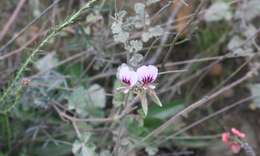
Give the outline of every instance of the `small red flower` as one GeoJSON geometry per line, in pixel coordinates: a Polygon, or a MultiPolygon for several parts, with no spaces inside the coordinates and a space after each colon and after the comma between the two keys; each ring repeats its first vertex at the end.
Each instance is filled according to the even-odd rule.
{"type": "Polygon", "coordinates": [[[236,129],[237,128],[232,128],[231,131],[231,133],[227,132],[222,133],[222,142],[227,145],[228,145],[229,149],[234,153],[235,153],[235,154],[240,152],[241,148],[241,144],[239,143],[237,139],[244,139],[246,137],[245,133],[243,133],[236,129]]]}
{"type": "Polygon", "coordinates": [[[233,143],[229,145],[230,150],[235,154],[239,153],[241,149],[241,145],[238,143],[233,143]]]}
{"type": "Polygon", "coordinates": [[[245,133],[240,132],[240,131],[235,128],[232,128],[231,130],[232,134],[242,139],[244,139],[246,137],[245,133]]]}
{"type": "Polygon", "coordinates": [[[229,143],[230,135],[228,132],[224,132],[223,134],[222,132],[222,141],[224,144],[228,144],[229,143]]]}

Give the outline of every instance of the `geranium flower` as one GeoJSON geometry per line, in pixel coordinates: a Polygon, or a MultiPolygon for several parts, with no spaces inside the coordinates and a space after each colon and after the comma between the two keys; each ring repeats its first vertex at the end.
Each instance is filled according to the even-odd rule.
{"type": "Polygon", "coordinates": [[[231,130],[232,134],[242,139],[243,139],[247,136],[246,135],[235,128],[232,128],[231,130]]]}
{"type": "Polygon", "coordinates": [[[229,149],[234,153],[235,153],[235,154],[240,152],[241,148],[241,143],[236,139],[243,139],[247,136],[246,135],[235,128],[232,128],[231,131],[231,133],[227,132],[222,133],[222,142],[227,145],[228,145],[229,149]]]}
{"type": "Polygon", "coordinates": [[[228,132],[224,132],[223,134],[222,132],[222,142],[226,144],[230,143],[229,142],[230,134],[228,132]]]}
{"type": "Polygon", "coordinates": [[[149,88],[154,89],[155,87],[152,83],[155,81],[158,75],[158,68],[152,65],[144,66],[146,65],[139,67],[137,70],[138,79],[140,83],[144,88],[145,89],[149,88]]]}
{"type": "Polygon", "coordinates": [[[229,146],[230,150],[235,154],[239,153],[241,149],[241,145],[238,143],[231,143],[229,146]]]}
{"type": "Polygon", "coordinates": [[[117,77],[125,87],[123,87],[123,91],[124,93],[128,93],[128,92],[131,88],[135,86],[138,80],[138,78],[137,73],[129,68],[126,64],[123,64],[118,68],[117,73],[117,77]]]}

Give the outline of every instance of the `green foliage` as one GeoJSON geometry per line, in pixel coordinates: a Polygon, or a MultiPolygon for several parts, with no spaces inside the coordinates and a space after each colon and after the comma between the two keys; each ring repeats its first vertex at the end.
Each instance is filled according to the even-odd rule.
{"type": "Polygon", "coordinates": [[[113,98],[112,102],[114,107],[118,107],[123,105],[125,96],[125,94],[121,92],[118,92],[117,89],[118,88],[122,87],[121,83],[117,80],[115,80],[114,83],[113,87],[113,91],[114,95],[113,93],[113,98]]]}
{"type": "Polygon", "coordinates": [[[47,54],[47,55],[40,59],[36,62],[35,63],[36,68],[41,72],[47,71],[51,69],[57,65],[58,63],[59,62],[55,52],[54,52],[47,54]]]}
{"type": "MultiPolygon", "coordinates": [[[[180,148],[199,148],[209,146],[216,138],[205,139],[201,137],[193,138],[185,134],[175,137],[171,137],[174,132],[180,130],[186,124],[180,119],[164,130],[155,140],[143,141],[145,137],[186,107],[183,100],[163,99],[163,104],[154,90],[143,90],[138,96],[139,88],[135,88],[128,95],[116,90],[123,86],[112,76],[116,67],[122,62],[122,58],[126,57],[127,63],[135,69],[152,57],[153,53],[146,53],[146,46],[151,46],[150,50],[158,47],[150,44],[151,40],[165,34],[164,25],[157,25],[148,13],[149,7],[159,7],[159,0],[147,0],[135,3],[133,13],[129,16],[128,12],[124,10],[115,13],[115,17],[110,18],[114,14],[112,2],[100,1],[100,5],[90,10],[86,9],[96,0],[92,0],[66,19],[63,23],[52,28],[35,49],[29,55],[18,71],[13,82],[0,98],[1,113],[0,118],[0,142],[1,150],[0,156],[10,152],[18,156],[42,156],[46,155],[61,156],[69,155],[82,156],[112,156],[117,154],[117,148],[123,151],[139,151],[133,154],[145,153],[150,156],[154,156],[165,152],[158,147],[180,148]],[[30,75],[30,84],[22,86],[19,80],[26,74],[30,75]],[[54,51],[36,60],[39,53],[53,50],[54,51]],[[116,44],[111,39],[123,45],[128,54],[122,53],[122,49],[116,44]],[[50,42],[48,49],[42,48],[50,42]],[[62,31],[65,27],[69,27],[67,31],[62,31]],[[137,100],[136,96],[140,97],[141,103],[137,100]],[[168,141],[166,146],[160,143],[168,141]],[[66,64],[58,59],[68,61],[66,64]],[[57,70],[52,68],[59,66],[57,70]],[[57,44],[55,38],[58,37],[57,44]],[[29,68],[31,64],[34,68],[29,68]],[[100,77],[104,79],[94,79],[100,77]],[[112,30],[111,35],[110,26],[112,30]]],[[[220,46],[216,44],[229,33],[230,27],[225,23],[209,23],[198,30],[195,43],[202,55],[206,52],[213,54],[219,50],[220,46]]],[[[257,95],[258,86],[251,86],[252,95],[257,95]]],[[[176,70],[176,68],[170,68],[167,61],[164,69],[176,70]]],[[[220,18],[227,18],[222,16],[230,13],[228,8],[227,12],[222,14],[220,18]]],[[[176,61],[178,65],[178,55],[176,51],[176,61]]],[[[160,85],[157,90],[165,90],[160,85]]],[[[165,48],[172,45],[159,45],[165,48]]],[[[255,99],[256,104],[260,99],[255,99]]],[[[165,79],[164,75],[159,79],[165,79]]],[[[178,97],[183,95],[179,93],[178,97]]]]}
{"type": "MultiPolygon", "coordinates": [[[[134,135],[136,137],[143,137],[147,135],[152,130],[158,127],[165,121],[170,117],[174,116],[177,113],[184,108],[184,105],[182,101],[177,100],[172,102],[167,103],[162,107],[158,107],[157,105],[153,105],[149,106],[149,110],[147,115],[146,117],[142,119],[142,118],[137,119],[129,118],[127,120],[127,125],[129,133],[134,135]]],[[[176,127],[178,127],[177,124],[176,127]]]]}
{"type": "Polygon", "coordinates": [[[145,31],[142,35],[142,41],[147,42],[154,37],[158,37],[162,35],[163,34],[163,30],[160,26],[156,26],[154,27],[150,27],[146,33],[145,31]]]}
{"type": "Polygon", "coordinates": [[[174,100],[176,101],[169,102],[163,105],[163,107],[159,107],[155,105],[150,106],[149,110],[148,117],[151,117],[159,119],[164,120],[172,116],[173,116],[185,107],[183,101],[178,100],[174,100]]]}
{"type": "Polygon", "coordinates": [[[253,100],[254,103],[257,108],[260,108],[260,97],[259,99],[260,91],[260,84],[258,83],[254,83],[256,84],[249,85],[249,88],[252,94],[255,98],[253,100]]]}
{"type": "Polygon", "coordinates": [[[43,147],[38,147],[33,150],[32,154],[39,156],[44,156],[48,155],[57,156],[62,156],[67,155],[71,153],[71,147],[72,149],[71,145],[67,144],[59,143],[57,144],[53,143],[49,143],[43,147]]]}
{"type": "MultiPolygon", "coordinates": [[[[76,80],[79,79],[82,73],[82,64],[78,63],[74,63],[76,64],[72,64],[65,66],[61,66],[59,69],[59,71],[63,73],[65,75],[69,75],[74,79],[72,80],[76,80]]],[[[74,81],[77,82],[79,81],[74,81]]]]}
{"type": "Polygon", "coordinates": [[[73,144],[72,152],[73,152],[75,156],[97,156],[97,154],[95,152],[96,146],[90,143],[88,143],[88,142],[90,138],[90,134],[85,133],[85,134],[81,136],[79,140],[76,140],[73,144]]]}
{"type": "Polygon", "coordinates": [[[68,98],[69,108],[71,110],[76,110],[76,111],[79,115],[84,117],[89,115],[92,116],[99,116],[99,117],[103,116],[103,112],[97,108],[104,108],[105,106],[105,93],[103,87],[102,89],[98,84],[92,86],[87,90],[82,87],[80,87],[76,88],[68,98]]]}
{"type": "Polygon", "coordinates": [[[150,146],[147,146],[145,149],[146,153],[147,152],[149,156],[153,156],[157,154],[156,153],[160,150],[156,147],[150,146]]]}
{"type": "Polygon", "coordinates": [[[161,0],[146,0],[146,4],[149,5],[159,2],[161,0]]]}
{"type": "Polygon", "coordinates": [[[226,36],[230,28],[229,27],[226,23],[224,23],[219,24],[214,24],[214,30],[213,27],[205,27],[204,29],[200,29],[196,35],[197,41],[196,45],[197,45],[199,51],[202,52],[209,52],[214,54],[219,49],[215,49],[214,44],[215,46],[218,42],[219,44],[220,38],[221,40],[223,36],[226,36]]]}
{"type": "Polygon", "coordinates": [[[136,139],[137,142],[140,141],[141,138],[145,136],[149,133],[149,130],[145,127],[142,125],[144,124],[142,119],[141,118],[137,118],[137,119],[129,117],[130,118],[125,119],[126,126],[128,130],[128,132],[130,136],[132,139],[136,139]]]}
{"type": "Polygon", "coordinates": [[[142,41],[138,40],[131,40],[129,44],[129,45],[126,46],[126,49],[131,53],[137,52],[143,49],[143,45],[142,41]]]}
{"type": "MultiPolygon", "coordinates": [[[[163,33],[163,29],[158,25],[154,27],[150,27],[151,21],[150,22],[150,17],[146,10],[146,5],[143,3],[135,3],[134,7],[135,15],[133,16],[125,17],[127,13],[125,10],[119,11],[119,12],[115,14],[115,21],[113,22],[111,27],[114,39],[116,42],[123,43],[126,50],[131,53],[135,53],[141,51],[143,48],[143,42],[148,42],[151,38],[161,36],[163,33]],[[132,32],[133,32],[138,30],[140,34],[141,32],[141,39],[135,40],[130,40],[131,31],[132,32]],[[140,30],[144,29],[142,33],[140,30]]],[[[158,2],[157,0],[154,0],[150,1],[146,1],[147,5],[149,5],[158,2]]]]}
{"type": "Polygon", "coordinates": [[[91,4],[95,2],[97,0],[92,0],[87,3],[75,13],[73,14],[69,17],[62,23],[56,26],[52,29],[51,28],[50,32],[40,43],[32,52],[30,56],[28,58],[22,65],[20,69],[18,71],[15,78],[14,79],[11,84],[5,91],[3,95],[2,95],[0,99],[0,103],[3,103],[6,98],[14,88],[15,87],[17,97],[18,96],[14,102],[7,106],[4,106],[3,111],[1,108],[1,112],[5,113],[10,111],[16,104],[19,97],[18,95],[22,88],[23,87],[19,86],[16,89],[16,84],[19,80],[29,64],[31,63],[34,58],[38,53],[43,46],[44,46],[52,39],[62,30],[66,27],[74,23],[75,21],[81,14],[85,9],[89,8],[91,4]]]}

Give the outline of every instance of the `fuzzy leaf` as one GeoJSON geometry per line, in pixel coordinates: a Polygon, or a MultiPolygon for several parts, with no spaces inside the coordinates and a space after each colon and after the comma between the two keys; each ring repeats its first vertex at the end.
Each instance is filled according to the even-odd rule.
{"type": "Polygon", "coordinates": [[[246,18],[246,20],[250,21],[251,20],[258,16],[259,16],[260,10],[260,1],[258,0],[251,0],[247,2],[243,5],[245,5],[243,11],[242,13],[241,11],[242,16],[246,18]]]}
{"type": "Polygon", "coordinates": [[[233,54],[239,56],[248,56],[253,55],[253,49],[251,48],[252,47],[246,44],[244,44],[245,40],[238,36],[234,36],[229,42],[227,46],[228,48],[232,53],[233,54]]]}
{"type": "Polygon", "coordinates": [[[103,88],[99,85],[97,84],[95,84],[91,86],[87,91],[88,96],[87,97],[88,102],[92,102],[97,108],[104,108],[105,106],[106,101],[106,97],[104,88],[103,88]]]}
{"type": "Polygon", "coordinates": [[[130,65],[135,67],[139,65],[143,60],[143,55],[139,53],[134,53],[130,60],[129,59],[129,63],[130,65]]]}
{"type": "Polygon", "coordinates": [[[121,32],[117,34],[114,34],[114,37],[113,35],[115,42],[126,43],[126,42],[129,38],[129,33],[124,31],[121,32]]]}
{"type": "Polygon", "coordinates": [[[146,0],[146,4],[148,5],[152,5],[151,4],[159,2],[161,0],[146,0]]]}
{"type": "Polygon", "coordinates": [[[260,93],[260,83],[255,83],[257,84],[253,84],[249,86],[251,92],[253,96],[257,97],[255,99],[254,97],[254,101],[253,99],[255,105],[256,105],[257,108],[260,108],[260,97],[259,99],[260,93]]]}
{"type": "Polygon", "coordinates": [[[111,29],[113,34],[121,33],[122,31],[122,27],[121,29],[122,23],[120,23],[116,21],[112,23],[111,29]]]}
{"type": "Polygon", "coordinates": [[[159,107],[156,105],[151,105],[149,108],[149,112],[147,117],[159,119],[164,120],[172,116],[173,116],[180,111],[185,108],[183,101],[177,100],[173,100],[175,101],[168,102],[163,105],[163,107],[159,107]]]}
{"type": "Polygon", "coordinates": [[[45,56],[39,60],[35,63],[36,68],[41,72],[43,72],[49,70],[54,67],[58,64],[58,60],[55,56],[56,54],[57,53],[53,52],[51,53],[50,53],[45,56]]]}
{"type": "Polygon", "coordinates": [[[139,29],[144,27],[144,25],[150,25],[150,21],[148,13],[145,10],[145,5],[142,3],[136,3],[135,5],[135,9],[134,7],[136,14],[136,16],[132,17],[130,17],[134,23],[135,28],[139,29]]]}
{"type": "MultiPolygon", "coordinates": [[[[54,142],[50,141],[49,143],[44,145],[45,146],[35,146],[33,150],[30,153],[30,155],[37,156],[47,156],[45,155],[54,156],[62,156],[71,154],[71,146],[67,144],[62,144],[58,143],[58,144],[54,142]]],[[[28,156],[27,154],[23,156],[28,156]]],[[[48,142],[48,140],[44,141],[47,142],[48,142]]],[[[5,154],[4,156],[6,156],[5,154]]]]}
{"type": "Polygon", "coordinates": [[[213,22],[223,20],[223,19],[226,20],[230,20],[232,16],[231,12],[230,11],[229,4],[225,2],[219,1],[218,1],[214,3],[206,10],[204,17],[205,21],[209,22],[213,22]]]}
{"type": "Polygon", "coordinates": [[[92,13],[90,14],[86,17],[86,22],[89,23],[95,23],[104,18],[99,14],[96,14],[92,13]]]}
{"type": "Polygon", "coordinates": [[[128,11],[123,10],[119,11],[117,14],[116,12],[116,17],[119,21],[123,21],[123,18],[126,16],[127,12],[128,11]]]}
{"type": "Polygon", "coordinates": [[[227,46],[229,50],[234,50],[240,47],[242,46],[240,45],[242,45],[244,41],[241,37],[237,36],[234,36],[234,38],[233,36],[227,46]]]}
{"type": "Polygon", "coordinates": [[[105,105],[105,95],[104,91],[101,87],[97,85],[94,85],[87,90],[85,88],[81,87],[76,88],[68,98],[69,103],[69,107],[70,111],[72,109],[76,110],[77,113],[82,116],[92,115],[93,116],[102,116],[102,112],[98,109],[96,108],[103,108],[105,105]],[[98,97],[100,98],[95,98],[98,97]]]}
{"type": "Polygon", "coordinates": [[[72,151],[75,156],[97,156],[97,154],[95,152],[95,146],[94,146],[90,144],[88,144],[84,142],[82,142],[78,140],[76,140],[73,144],[72,151]]]}
{"type": "Polygon", "coordinates": [[[113,96],[112,105],[113,103],[114,107],[118,107],[122,105],[123,105],[124,101],[124,98],[125,94],[121,92],[118,92],[117,89],[118,88],[122,87],[121,83],[117,80],[114,82],[113,91],[113,96]]]}
{"type": "Polygon", "coordinates": [[[108,150],[103,150],[105,151],[101,151],[100,156],[112,156],[111,152],[108,150]]]}
{"type": "Polygon", "coordinates": [[[141,50],[142,50],[143,46],[143,43],[139,40],[131,40],[129,44],[129,45],[126,46],[126,49],[131,53],[135,52],[133,53],[135,53],[141,50]]]}
{"type": "Polygon", "coordinates": [[[145,149],[146,153],[147,152],[149,156],[153,156],[157,154],[158,150],[159,151],[157,147],[149,146],[148,145],[145,149]]]}
{"type": "Polygon", "coordinates": [[[148,32],[144,32],[142,35],[142,41],[146,42],[150,40],[151,38],[161,36],[163,34],[163,30],[160,26],[156,26],[151,28],[150,29],[149,27],[148,32]]]}
{"type": "Polygon", "coordinates": [[[63,85],[66,86],[66,81],[65,76],[55,71],[49,70],[51,71],[45,72],[44,72],[33,78],[30,83],[32,85],[31,86],[24,89],[23,94],[21,100],[23,104],[30,106],[43,108],[47,108],[49,103],[50,98],[54,91],[59,87],[63,85]],[[41,84],[45,84],[43,86],[39,85],[41,84]]]}
{"type": "Polygon", "coordinates": [[[142,3],[136,3],[134,8],[137,15],[142,16],[140,17],[144,17],[145,13],[145,5],[142,3]]]}
{"type": "Polygon", "coordinates": [[[80,88],[76,88],[72,93],[68,99],[69,101],[69,106],[68,104],[69,109],[75,109],[77,113],[83,116],[87,116],[88,114],[87,108],[86,91],[88,91],[83,88],[84,87],[78,87],[80,88]]]}

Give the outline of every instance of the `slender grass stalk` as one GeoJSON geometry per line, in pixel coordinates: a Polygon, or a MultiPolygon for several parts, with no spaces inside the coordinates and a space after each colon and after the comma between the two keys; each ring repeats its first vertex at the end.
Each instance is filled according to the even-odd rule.
{"type": "Polygon", "coordinates": [[[6,142],[8,150],[12,149],[11,148],[11,131],[8,117],[7,113],[6,113],[2,115],[2,119],[1,121],[3,125],[2,127],[3,129],[3,134],[5,137],[5,139],[4,139],[6,142]]]}
{"type": "MultiPolygon", "coordinates": [[[[29,57],[23,64],[17,73],[14,79],[11,84],[6,90],[3,94],[0,99],[0,103],[4,103],[5,98],[9,95],[13,88],[19,80],[29,64],[31,63],[34,58],[38,53],[42,47],[43,47],[53,38],[63,29],[68,26],[74,23],[75,23],[76,19],[80,16],[82,12],[90,7],[93,3],[97,1],[98,0],[92,0],[88,2],[81,8],[76,12],[67,18],[66,18],[64,22],[59,25],[58,25],[51,29],[50,30],[48,34],[40,43],[32,52],[32,53],[29,57]]],[[[14,102],[14,103],[7,107],[3,109],[1,109],[1,113],[6,113],[10,111],[16,104],[17,102],[14,102]]],[[[18,94],[17,93],[21,91],[22,87],[20,84],[16,89],[16,95],[18,95],[18,97],[16,97],[16,101],[20,98],[18,94]]]]}

